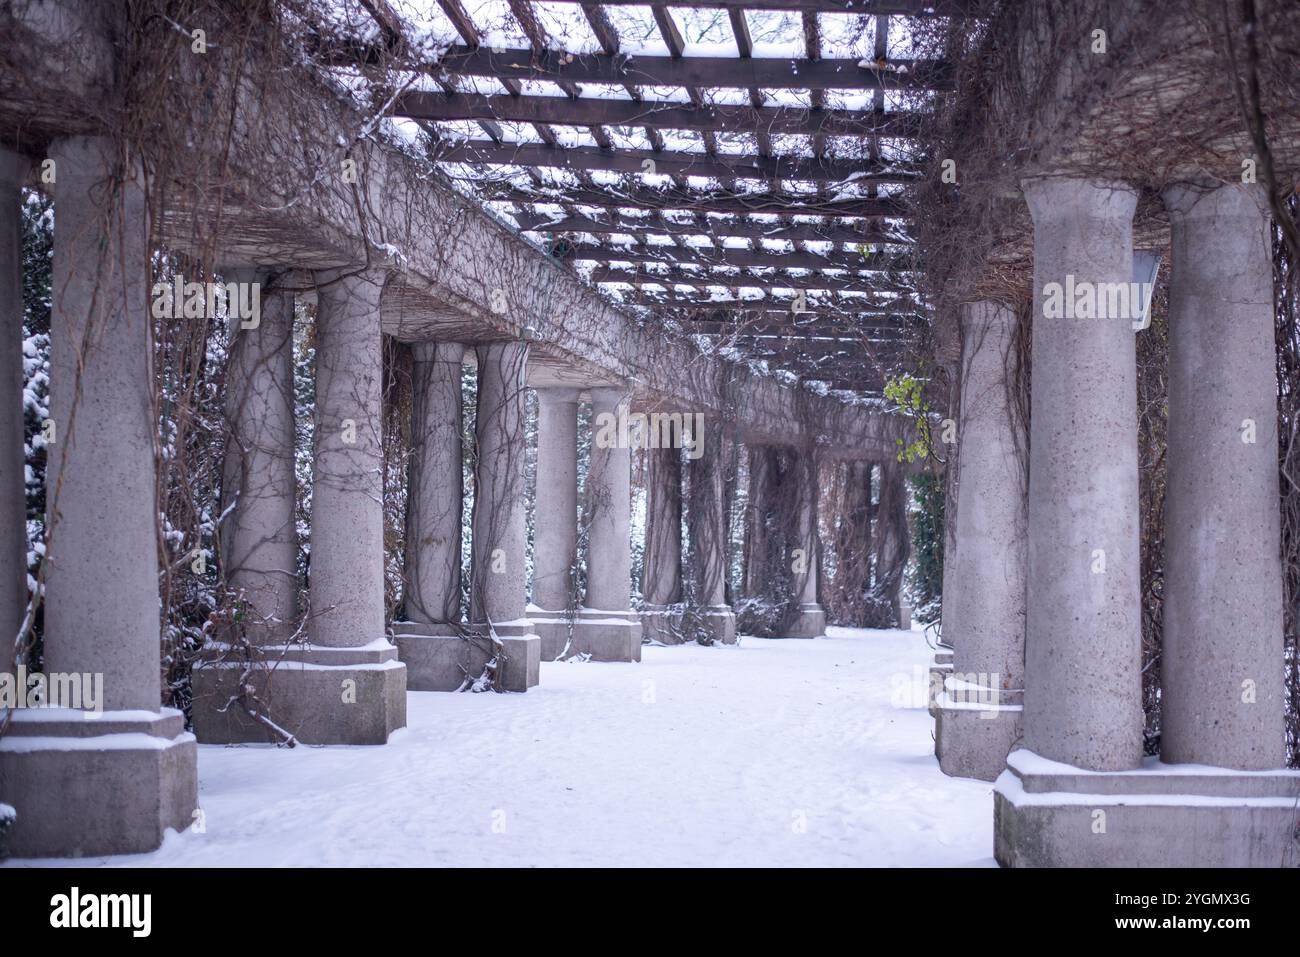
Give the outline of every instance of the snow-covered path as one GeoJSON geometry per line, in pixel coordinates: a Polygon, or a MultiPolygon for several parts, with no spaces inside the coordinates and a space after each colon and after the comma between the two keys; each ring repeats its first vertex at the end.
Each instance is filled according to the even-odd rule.
{"type": "Polygon", "coordinates": [[[199,747],[200,796],[206,831],[172,834],[156,853],[104,861],[129,865],[683,865],[992,865],[991,785],[945,778],[932,755],[931,723],[920,692],[900,702],[900,691],[928,661],[922,634],[831,629],[831,638],[812,641],[744,638],[738,647],[645,647],[639,664],[543,663],[541,685],[524,695],[410,693],[407,725],[384,748],[199,747]]]}

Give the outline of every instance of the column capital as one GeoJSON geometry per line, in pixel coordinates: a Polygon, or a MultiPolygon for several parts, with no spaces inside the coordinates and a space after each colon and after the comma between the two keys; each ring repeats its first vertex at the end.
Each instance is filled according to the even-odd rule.
{"type": "Polygon", "coordinates": [[[466,347],[463,343],[427,340],[411,343],[411,349],[414,361],[422,363],[427,362],[443,362],[455,365],[463,364],[466,347]]]}
{"type": "Polygon", "coordinates": [[[1268,216],[1266,191],[1258,184],[1225,183],[1207,179],[1190,179],[1167,185],[1161,192],[1163,203],[1172,220],[1204,219],[1257,221],[1268,216]]]}
{"type": "Polygon", "coordinates": [[[569,386],[542,385],[533,387],[539,402],[543,404],[577,404],[580,400],[581,389],[569,386]]]}
{"type": "Polygon", "coordinates": [[[1130,222],[1136,209],[1137,190],[1130,184],[1117,180],[1064,175],[1038,175],[1024,178],[1020,183],[1034,224],[1038,226],[1065,221],[1118,219],[1130,222]]]}

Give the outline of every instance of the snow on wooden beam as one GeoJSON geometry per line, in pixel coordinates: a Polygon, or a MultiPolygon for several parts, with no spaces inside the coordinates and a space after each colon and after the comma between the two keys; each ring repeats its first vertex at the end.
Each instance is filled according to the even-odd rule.
{"type": "Polygon", "coordinates": [[[678,222],[656,217],[644,217],[615,215],[602,219],[581,215],[550,216],[529,212],[513,212],[521,231],[556,234],[561,233],[583,232],[598,235],[614,233],[718,237],[799,241],[912,245],[911,238],[880,230],[860,229],[852,225],[797,223],[793,224],[760,222],[747,219],[724,219],[712,217],[692,222],[678,222]]]}
{"type": "Polygon", "coordinates": [[[808,290],[869,293],[907,294],[911,291],[906,285],[883,281],[878,277],[829,276],[819,273],[795,275],[784,272],[758,274],[748,273],[741,274],[692,271],[681,269],[661,271],[602,265],[594,268],[589,277],[594,282],[618,282],[634,285],[688,286],[695,288],[711,287],[808,290]]]}
{"type": "MultiPolygon", "coordinates": [[[[942,16],[972,16],[987,12],[988,0],[672,0],[669,6],[683,8],[706,8],[760,11],[804,11],[822,13],[917,16],[921,17],[942,16]]],[[[648,0],[554,0],[561,3],[575,3],[585,6],[649,6],[648,0]]]]}
{"type": "Polygon", "coordinates": [[[460,45],[452,47],[431,71],[454,75],[611,84],[631,83],[640,85],[703,88],[763,88],[823,90],[924,90],[947,91],[954,89],[952,66],[942,61],[889,60],[879,64],[869,59],[740,58],[734,57],[668,57],[637,55],[574,54],[550,50],[498,49],[460,45]]]}
{"type": "Polygon", "coordinates": [[[907,207],[900,199],[855,197],[835,199],[822,199],[815,195],[773,191],[743,192],[726,190],[660,189],[644,186],[612,187],[600,189],[578,186],[558,187],[544,191],[536,187],[523,187],[513,184],[489,186],[483,198],[522,204],[550,204],[567,203],[594,207],[733,213],[783,213],[812,216],[868,218],[898,218],[906,215],[907,207]]]}
{"type": "Polygon", "coordinates": [[[702,131],[787,134],[863,136],[872,135],[900,138],[915,138],[922,122],[919,114],[908,112],[885,112],[874,109],[814,109],[736,105],[687,104],[552,96],[511,96],[414,90],[401,94],[394,103],[393,115],[423,121],[490,120],[555,124],[580,127],[607,125],[702,131]]]}
{"type": "Polygon", "coordinates": [[[561,148],[539,144],[498,144],[482,140],[443,141],[435,146],[432,156],[439,161],[477,164],[593,170],[635,174],[653,173],[672,175],[771,180],[780,179],[815,182],[908,183],[918,179],[920,167],[914,164],[883,164],[864,159],[840,159],[782,156],[771,157],[718,155],[645,149],[604,149],[589,146],[561,148]]]}
{"type": "Polygon", "coordinates": [[[814,269],[832,268],[859,271],[887,272],[907,268],[908,263],[899,257],[832,250],[826,253],[802,252],[779,253],[757,250],[707,247],[684,247],[666,244],[653,246],[639,245],[611,245],[587,243],[574,243],[566,250],[561,258],[601,262],[634,262],[676,264],[814,269]]]}

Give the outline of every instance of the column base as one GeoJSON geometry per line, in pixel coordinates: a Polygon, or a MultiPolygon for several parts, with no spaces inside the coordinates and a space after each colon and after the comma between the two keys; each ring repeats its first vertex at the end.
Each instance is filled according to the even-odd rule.
{"type": "Polygon", "coordinates": [[[303,744],[385,744],[391,732],[406,725],[407,670],[394,646],[381,639],[365,646],[350,648],[315,646],[264,646],[258,650],[263,657],[250,668],[236,660],[221,661],[221,647],[213,648],[208,657],[195,665],[192,674],[192,723],[199,742],[221,744],[284,741],[282,736],[250,715],[237,702],[227,707],[242,674],[266,710],[266,717],[303,744]]]}
{"type": "Polygon", "coordinates": [[[184,731],[184,717],[178,710],[105,712],[101,714],[63,709],[18,709],[0,744],[0,801],[12,805],[18,813],[6,837],[10,853],[16,857],[78,857],[149,852],[159,847],[168,828],[182,831],[194,824],[197,807],[197,748],[194,735],[184,731]]]}
{"type": "MultiPolygon", "coordinates": [[[[482,675],[493,653],[491,644],[486,637],[486,626],[395,622],[393,639],[401,659],[408,668],[407,690],[450,692],[459,691],[482,675]]],[[[531,621],[494,626],[506,658],[501,673],[503,691],[525,692],[540,682],[541,639],[533,631],[531,621]]]]}
{"type": "Polygon", "coordinates": [[[995,781],[1006,767],[1007,756],[1022,738],[1023,694],[970,684],[949,672],[935,701],[935,751],[942,771],[949,776],[972,778],[988,781],[995,781]]]}
{"type": "Polygon", "coordinates": [[[682,631],[682,607],[679,603],[672,605],[644,605],[640,612],[643,636],[655,642],[666,645],[676,645],[683,644],[687,638],[682,631]]]}
{"type": "Polygon", "coordinates": [[[725,644],[735,644],[737,640],[736,617],[729,605],[718,605],[705,607],[695,611],[692,618],[705,632],[713,642],[725,644]]]}
{"type": "Polygon", "coordinates": [[[546,661],[554,661],[562,656],[569,641],[571,620],[565,611],[552,611],[529,605],[528,618],[532,623],[534,633],[540,637],[540,659],[546,661]]]}
{"type": "Polygon", "coordinates": [[[997,862],[1006,867],[1294,867],[1300,864],[1300,840],[1296,833],[1300,771],[1286,770],[1247,772],[1197,765],[1166,765],[1149,757],[1138,770],[1119,772],[1094,772],[1051,761],[1021,748],[1011,753],[994,789],[994,849],[997,862]]]}
{"type": "Polygon", "coordinates": [[[938,715],[938,699],[943,687],[943,682],[953,669],[953,650],[948,647],[941,645],[936,648],[929,667],[929,685],[928,709],[931,717],[937,719],[938,715]]]}
{"type": "Polygon", "coordinates": [[[824,609],[818,603],[804,603],[797,606],[788,617],[782,628],[782,633],[779,637],[796,638],[816,638],[825,636],[826,616],[824,609]]]}
{"type": "Polygon", "coordinates": [[[585,654],[595,661],[639,662],[641,658],[642,628],[639,613],[628,611],[609,611],[590,609],[580,609],[574,624],[573,639],[570,648],[570,655],[585,654]]]}

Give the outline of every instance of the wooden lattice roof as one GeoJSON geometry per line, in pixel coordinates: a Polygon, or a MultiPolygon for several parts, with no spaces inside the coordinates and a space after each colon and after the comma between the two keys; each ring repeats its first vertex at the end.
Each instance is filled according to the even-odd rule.
{"type": "Polygon", "coordinates": [[[917,138],[932,95],[953,89],[950,64],[912,56],[908,17],[973,16],[981,0],[678,0],[671,4],[615,0],[359,0],[377,25],[378,41],[334,52],[340,65],[380,64],[407,73],[410,82],[392,97],[392,114],[429,134],[430,157],[467,189],[617,301],[647,309],[758,360],[837,387],[877,393],[892,370],[908,366],[927,315],[912,282],[905,187],[919,175],[925,157],[917,138]]]}

